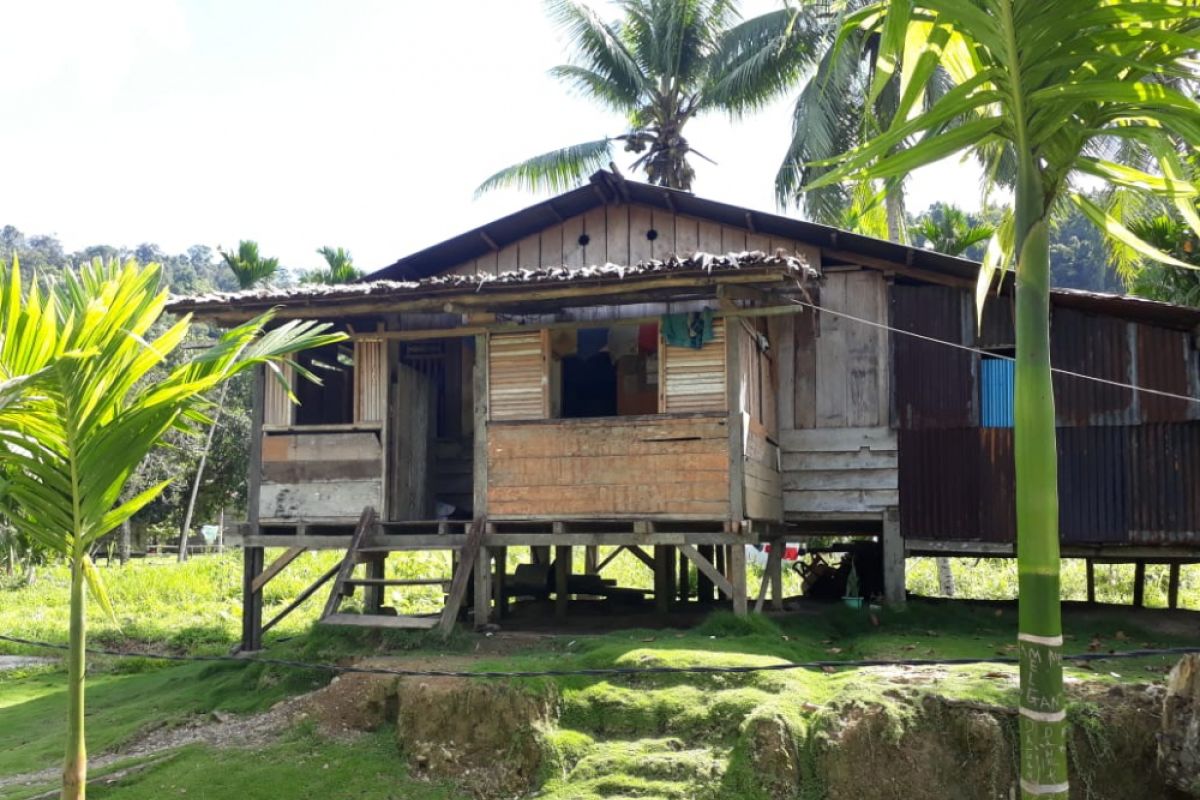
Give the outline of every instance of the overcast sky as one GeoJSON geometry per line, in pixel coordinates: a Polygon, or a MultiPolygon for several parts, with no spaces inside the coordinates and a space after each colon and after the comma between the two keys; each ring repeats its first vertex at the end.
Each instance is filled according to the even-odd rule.
{"type": "MultiPolygon", "coordinates": [[[[194,244],[234,246],[239,238],[253,238],[293,269],[316,266],[320,245],[348,247],[361,268],[371,269],[539,199],[513,190],[473,200],[473,187],[499,168],[554,147],[620,133],[622,120],[568,94],[545,73],[564,59],[564,43],[546,19],[540,0],[371,1],[109,0],[102,2],[31,1],[0,4],[0,110],[0,150],[4,153],[5,179],[0,191],[0,224],[13,224],[26,233],[53,233],[71,250],[98,243],[132,246],[149,240],[174,253],[194,244]]],[[[688,127],[689,140],[719,165],[697,164],[696,192],[704,197],[774,211],[772,181],[789,135],[790,98],[739,124],[722,117],[700,118],[688,127]]],[[[917,210],[938,199],[978,208],[978,171],[950,161],[910,180],[910,207],[917,210]]],[[[747,16],[777,7],[777,0],[744,0],[747,16]]]]}

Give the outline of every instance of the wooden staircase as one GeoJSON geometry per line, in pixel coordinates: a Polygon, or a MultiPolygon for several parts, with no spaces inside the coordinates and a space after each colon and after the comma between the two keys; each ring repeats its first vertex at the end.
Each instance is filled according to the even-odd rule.
{"type": "Polygon", "coordinates": [[[330,595],[319,620],[321,624],[397,629],[430,630],[437,628],[447,635],[453,628],[481,547],[485,526],[482,519],[473,521],[463,544],[445,544],[414,548],[398,536],[395,544],[378,544],[380,525],[375,509],[368,506],[362,511],[344,558],[337,572],[330,595]],[[390,552],[414,549],[460,550],[457,565],[451,577],[395,579],[383,578],[386,559],[390,552]],[[410,615],[386,614],[381,612],[383,593],[388,587],[441,586],[447,594],[444,608],[438,613],[426,615],[410,615]],[[362,588],[367,597],[366,610],[362,614],[339,612],[341,602],[362,588]],[[376,576],[355,577],[355,569],[360,564],[375,565],[376,576]]]}

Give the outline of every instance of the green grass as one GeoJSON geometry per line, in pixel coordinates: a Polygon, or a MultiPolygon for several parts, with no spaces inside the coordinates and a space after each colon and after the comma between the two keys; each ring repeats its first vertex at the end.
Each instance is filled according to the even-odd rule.
{"type": "MultiPolygon", "coordinates": [[[[997,600],[1016,599],[1017,563],[1015,559],[986,558],[949,558],[955,585],[955,597],[997,600]]],[[[1131,564],[1096,564],[1095,570],[1097,602],[1128,606],[1132,601],[1135,566],[1131,564]]],[[[935,558],[909,558],[907,564],[907,584],[909,591],[929,598],[941,595],[935,558]]],[[[1062,600],[1086,601],[1086,565],[1083,559],[1063,559],[1061,567],[1062,600]]],[[[1167,607],[1168,565],[1146,565],[1145,602],[1148,608],[1163,608],[1167,607]]],[[[1182,566],[1180,572],[1179,607],[1200,611],[1200,564],[1182,566]]]]}
{"type": "MultiPolygon", "coordinates": [[[[551,798],[681,797],[761,798],[755,766],[748,762],[747,734],[754,724],[783,718],[791,731],[816,731],[848,703],[883,703],[901,720],[914,706],[896,699],[897,685],[882,671],[794,670],[717,675],[677,675],[555,679],[561,721],[545,738],[545,796],[551,798]]],[[[596,636],[548,636],[514,654],[474,658],[474,670],[706,665],[762,665],[826,659],[1014,656],[1016,614],[1014,604],[913,601],[905,611],[853,610],[837,604],[778,617],[737,618],[720,611],[689,630],[624,630],[596,636]]],[[[187,747],[165,760],[91,792],[94,797],[232,796],[257,797],[320,796],[458,798],[452,789],[411,780],[387,731],[348,746],[304,730],[258,751],[187,747]]],[[[91,753],[109,752],[154,727],[176,725],[216,710],[247,714],[323,683],[329,674],[241,663],[172,665],[140,659],[97,658],[90,663],[88,734],[91,753]]],[[[236,553],[178,564],[146,561],[102,569],[120,616],[120,629],[94,616],[93,640],[134,651],[221,652],[239,635],[240,564],[236,553]]],[[[0,673],[0,776],[54,767],[61,758],[65,677],[57,665],[0,673]]],[[[321,603],[320,594],[268,640],[269,655],[311,662],[334,661],[355,655],[411,654],[424,660],[447,653],[471,654],[481,639],[464,632],[446,642],[429,635],[357,629],[310,628],[321,603]]],[[[1200,630],[1157,625],[1161,612],[1068,605],[1064,613],[1069,652],[1200,644],[1200,630]]],[[[33,587],[0,588],[0,632],[65,641],[67,598],[61,570],[49,569],[33,587]]],[[[934,691],[946,697],[1012,706],[1015,668],[987,664],[942,670],[935,685],[900,686],[904,693],[934,691]]],[[[1174,659],[1154,658],[1067,668],[1069,677],[1104,683],[1134,683],[1161,678],[1174,659]]],[[[268,587],[268,616],[325,569],[336,554],[304,555],[268,587]]],[[[961,593],[988,596],[985,582],[1004,572],[985,561],[974,569],[956,561],[961,593]]],[[[614,561],[615,577],[632,586],[652,578],[639,561],[614,561]]],[[[428,574],[445,565],[432,561],[395,559],[395,569],[428,574]]],[[[919,588],[927,565],[913,561],[910,587],[919,588]]],[[[0,790],[3,800],[22,796],[0,790]]],[[[0,652],[33,652],[8,646],[0,652]]],[[[547,683],[529,681],[531,692],[547,683]]]]}

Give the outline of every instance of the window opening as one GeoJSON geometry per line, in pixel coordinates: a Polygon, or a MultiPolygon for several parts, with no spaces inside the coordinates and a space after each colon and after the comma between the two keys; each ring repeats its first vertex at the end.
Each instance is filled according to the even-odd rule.
{"type": "Polygon", "coordinates": [[[301,378],[295,381],[295,392],[300,403],[295,412],[295,425],[308,425],[350,424],[354,422],[354,351],[352,342],[344,342],[302,352],[297,356],[296,363],[320,379],[320,384],[301,378]]]}
{"type": "Polygon", "coordinates": [[[566,418],[610,417],[658,413],[658,325],[653,323],[639,325],[617,325],[605,327],[552,330],[551,335],[551,384],[552,416],[566,418]]]}

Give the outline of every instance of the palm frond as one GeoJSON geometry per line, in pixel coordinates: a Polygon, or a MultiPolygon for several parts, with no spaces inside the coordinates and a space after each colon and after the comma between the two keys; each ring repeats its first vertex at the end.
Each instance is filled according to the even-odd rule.
{"type": "Polygon", "coordinates": [[[577,187],[591,174],[605,167],[613,160],[612,139],[606,138],[558,149],[529,159],[501,170],[484,181],[476,190],[476,196],[501,188],[511,188],[558,193],[577,187]]]}
{"type": "Polygon", "coordinates": [[[806,7],[782,9],[753,18],[733,27],[722,36],[713,59],[705,96],[707,101],[736,115],[760,109],[794,85],[804,72],[812,68],[820,52],[819,47],[825,36],[824,24],[806,7]]]}

